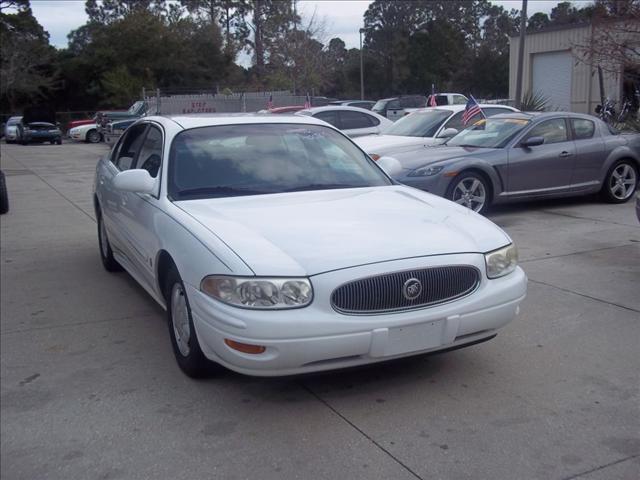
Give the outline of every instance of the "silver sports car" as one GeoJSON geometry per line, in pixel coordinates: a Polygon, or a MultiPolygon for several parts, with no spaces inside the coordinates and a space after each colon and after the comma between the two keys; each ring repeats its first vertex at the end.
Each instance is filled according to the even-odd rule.
{"type": "Polygon", "coordinates": [[[501,114],[479,121],[440,146],[424,147],[394,155],[403,169],[393,176],[400,182],[442,196],[482,213],[492,204],[514,201],[587,194],[601,191],[607,201],[621,203],[631,199],[637,187],[640,167],[640,134],[620,134],[599,119],[587,115],[563,112],[519,113],[501,114]]]}

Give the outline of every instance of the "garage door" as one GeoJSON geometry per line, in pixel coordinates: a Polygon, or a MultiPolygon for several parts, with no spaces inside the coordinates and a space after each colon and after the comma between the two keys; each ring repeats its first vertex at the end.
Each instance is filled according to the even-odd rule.
{"type": "Polygon", "coordinates": [[[549,98],[550,107],[565,110],[570,110],[571,90],[572,58],[570,52],[566,51],[559,52],[539,53],[533,55],[532,82],[533,92],[541,92],[545,97],[549,98]]]}

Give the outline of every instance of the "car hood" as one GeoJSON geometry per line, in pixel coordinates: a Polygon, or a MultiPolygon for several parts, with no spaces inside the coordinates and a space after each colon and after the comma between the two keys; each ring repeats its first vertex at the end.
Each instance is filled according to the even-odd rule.
{"type": "Polygon", "coordinates": [[[437,143],[437,139],[429,137],[418,137],[389,135],[370,135],[354,139],[354,142],[368,154],[389,155],[393,155],[408,150],[412,150],[419,146],[430,145],[437,143]]]}
{"type": "MultiPolygon", "coordinates": [[[[300,192],[268,195],[177,201],[176,205],[191,216],[229,246],[257,275],[308,276],[343,268],[405,258],[467,252],[487,252],[508,244],[510,239],[501,229],[480,215],[446,200],[412,188],[400,185],[396,186],[300,192]]],[[[207,238],[200,238],[206,244],[207,238]]]]}
{"type": "Polygon", "coordinates": [[[457,147],[442,145],[433,145],[431,146],[416,148],[412,150],[403,152],[393,156],[397,159],[405,170],[412,170],[429,164],[456,158],[493,156],[502,149],[490,148],[457,147]]]}

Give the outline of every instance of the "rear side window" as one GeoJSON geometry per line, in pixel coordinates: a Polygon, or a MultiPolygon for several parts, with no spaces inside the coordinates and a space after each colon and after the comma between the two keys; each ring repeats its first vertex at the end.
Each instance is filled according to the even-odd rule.
{"type": "Polygon", "coordinates": [[[453,104],[456,105],[460,105],[458,104],[464,105],[467,103],[468,99],[462,95],[453,95],[453,104]]]}
{"type": "Polygon", "coordinates": [[[534,127],[525,138],[527,139],[533,137],[541,136],[545,139],[544,144],[550,144],[564,142],[568,141],[567,128],[565,120],[561,118],[544,121],[534,127]]]}
{"type": "Polygon", "coordinates": [[[575,139],[577,140],[584,139],[589,139],[593,137],[595,130],[595,124],[591,121],[586,119],[582,119],[572,118],[571,121],[575,139]]]}
{"type": "Polygon", "coordinates": [[[341,121],[342,129],[348,130],[351,129],[357,129],[368,128],[374,126],[372,120],[373,118],[366,114],[352,111],[348,111],[340,111],[339,114],[341,121]]]}
{"type": "Polygon", "coordinates": [[[336,111],[331,110],[327,111],[323,111],[318,113],[314,115],[314,117],[324,121],[332,125],[337,128],[342,128],[339,123],[338,117],[336,111]]]}

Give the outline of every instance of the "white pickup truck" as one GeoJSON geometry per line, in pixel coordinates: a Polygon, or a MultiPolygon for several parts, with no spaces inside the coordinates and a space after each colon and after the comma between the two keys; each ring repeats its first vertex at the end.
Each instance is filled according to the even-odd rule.
{"type": "MultiPolygon", "coordinates": [[[[427,97],[420,95],[409,95],[405,96],[393,97],[379,100],[372,108],[372,111],[389,119],[395,121],[421,108],[430,106],[431,95],[427,97]]],[[[469,101],[467,97],[461,94],[453,93],[439,93],[435,95],[436,106],[449,105],[464,105],[469,101]]]]}

